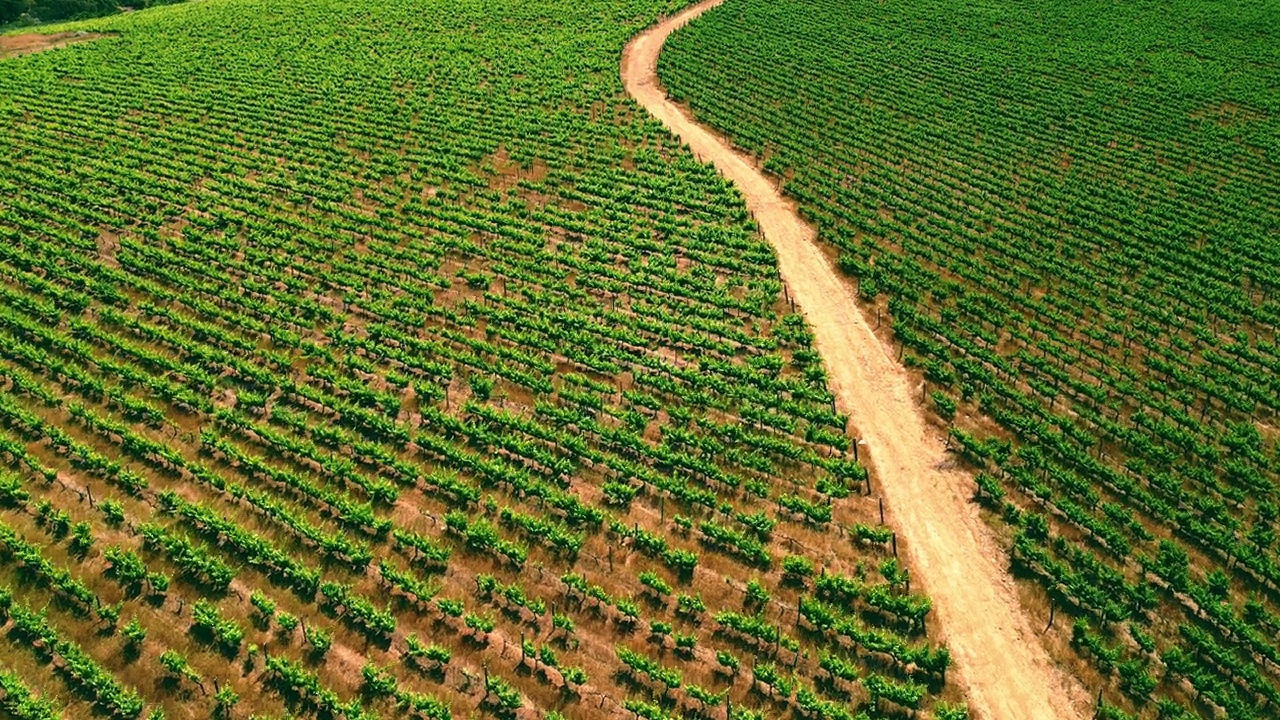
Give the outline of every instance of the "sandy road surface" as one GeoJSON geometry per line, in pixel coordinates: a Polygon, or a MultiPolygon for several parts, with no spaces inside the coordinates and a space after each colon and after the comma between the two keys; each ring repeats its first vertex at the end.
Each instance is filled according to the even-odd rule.
{"type": "Polygon", "coordinates": [[[667,98],[656,77],[656,61],[668,34],[723,0],[705,0],[654,26],[632,40],[623,53],[621,75],[628,92],[706,162],[710,162],[739,188],[764,234],[778,254],[782,277],[815,332],[817,348],[826,363],[840,410],[848,413],[864,442],[892,517],[891,523],[907,541],[908,559],[931,598],[954,662],[953,676],[963,684],[975,716],[992,720],[1026,720],[1085,717],[1090,699],[1081,686],[1053,664],[1020,606],[1005,568],[1007,561],[970,501],[974,481],[967,473],[949,468],[941,437],[929,428],[915,400],[919,389],[883,346],[857,307],[853,293],[817,247],[815,233],[746,156],[734,152],[727,141],[703,127],[667,98]]]}

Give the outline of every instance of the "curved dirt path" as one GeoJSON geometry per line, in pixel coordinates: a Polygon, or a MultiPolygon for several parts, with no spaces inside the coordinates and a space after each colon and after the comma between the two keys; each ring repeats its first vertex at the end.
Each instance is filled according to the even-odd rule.
{"type": "Polygon", "coordinates": [[[628,93],[688,145],[701,161],[709,162],[738,187],[758,224],[778,255],[782,277],[814,331],[840,410],[848,414],[864,440],[895,526],[908,538],[908,559],[932,600],[959,680],[977,717],[993,720],[1072,719],[1086,717],[1090,699],[1078,682],[1054,665],[1021,608],[1005,566],[1006,558],[970,500],[974,481],[967,473],[950,467],[940,436],[929,428],[915,400],[919,389],[877,338],[860,311],[850,290],[816,245],[816,234],[747,157],[734,151],[726,140],[696,123],[684,110],[668,100],[656,77],[657,58],[669,34],[724,0],[704,0],[646,30],[629,43],[622,56],[621,76],[628,93]]]}

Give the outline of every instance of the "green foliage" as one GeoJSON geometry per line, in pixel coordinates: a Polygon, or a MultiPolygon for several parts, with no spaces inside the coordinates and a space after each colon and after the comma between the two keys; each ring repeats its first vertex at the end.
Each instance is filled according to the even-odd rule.
{"type": "Polygon", "coordinates": [[[115,13],[120,9],[115,0],[4,0],[0,5],[0,24],[11,22],[28,13],[34,18],[43,22],[50,22],[74,18],[95,17],[115,13]]]}
{"type": "MultiPolygon", "coordinates": [[[[726,648],[704,604],[759,570],[745,626],[775,640],[754,654],[804,651],[769,604],[777,577],[785,524],[828,525],[833,505],[863,479],[802,316],[777,314],[784,297],[775,257],[735,191],[627,100],[617,79],[618,48],[642,26],[680,6],[677,1],[441,3],[236,0],[139,12],[67,26],[106,37],[0,64],[0,156],[6,158],[0,216],[0,450],[10,465],[0,480],[0,501],[39,520],[33,538],[5,535],[6,556],[49,604],[49,622],[29,608],[14,611],[14,637],[103,716],[142,717],[141,700],[94,663],[125,646],[124,663],[154,663],[165,650],[164,703],[191,701],[222,718],[258,709],[260,694],[312,715],[362,720],[391,712],[443,720],[449,705],[388,681],[393,674],[417,685],[471,676],[448,666],[457,641],[498,673],[501,637],[536,629],[537,673],[490,681],[482,713],[511,716],[532,684],[563,674],[571,696],[586,681],[583,627],[612,621],[620,636],[644,625],[686,657],[726,648]],[[367,665],[355,679],[322,653],[356,635],[379,664],[402,649],[406,667],[367,665]],[[64,612],[122,627],[117,640],[99,622],[80,653],[55,633],[64,612]],[[637,570],[649,567],[648,602],[631,599],[637,570]],[[489,573],[464,607],[461,579],[489,573]],[[396,632],[409,620],[440,645],[396,632]],[[175,629],[155,623],[184,599],[175,629]],[[208,644],[239,661],[206,663],[208,644]],[[564,595],[543,574],[566,579],[564,595]]],[[[850,627],[901,676],[923,644],[870,588],[855,601],[876,630],[850,627]]],[[[656,691],[681,687],[680,670],[665,659],[646,677],[656,691]]],[[[690,687],[692,702],[723,708],[723,694],[690,687]]]]}
{"type": "Polygon", "coordinates": [[[659,595],[668,595],[673,591],[670,585],[653,571],[642,571],[637,577],[641,584],[650,589],[659,595]]]}
{"type": "Polygon", "coordinates": [[[18,720],[58,720],[65,715],[58,706],[48,697],[34,694],[17,674],[6,671],[0,673],[0,692],[4,692],[0,699],[0,707],[18,720]]]}
{"type": "Polygon", "coordinates": [[[180,678],[187,679],[196,683],[200,682],[200,677],[189,665],[187,659],[181,654],[169,648],[160,654],[159,661],[162,667],[171,674],[180,678]]]}
{"type": "Polygon", "coordinates": [[[700,596],[681,593],[677,597],[677,611],[682,614],[691,615],[697,615],[705,612],[706,606],[700,596]]]}
{"type": "Polygon", "coordinates": [[[633,674],[645,676],[667,690],[680,687],[682,683],[682,674],[678,669],[666,667],[655,661],[641,654],[632,651],[624,647],[619,646],[614,649],[618,657],[630,670],[633,674]]]}
{"type": "Polygon", "coordinates": [[[230,716],[233,707],[239,702],[240,698],[239,694],[230,687],[222,687],[214,694],[215,712],[215,717],[226,718],[230,716]]]}
{"type": "Polygon", "coordinates": [[[463,601],[446,598],[435,598],[435,605],[446,615],[452,617],[460,617],[464,609],[463,601]]]}
{"type": "Polygon", "coordinates": [[[369,662],[362,666],[361,673],[364,684],[364,690],[372,696],[384,696],[394,694],[397,688],[397,681],[393,674],[371,662],[369,662]]]}
{"type": "Polygon", "coordinates": [[[286,633],[292,633],[298,627],[299,619],[295,616],[289,613],[281,611],[276,616],[276,620],[281,629],[286,633]]]}
{"type": "MultiPolygon", "coordinates": [[[[1189,718],[1209,711],[1232,717],[1268,717],[1279,692],[1265,676],[1275,660],[1276,598],[1249,598],[1250,591],[1280,582],[1274,547],[1280,470],[1273,419],[1280,407],[1277,354],[1280,182],[1273,151],[1280,124],[1273,93],[1279,76],[1271,36],[1257,32],[1278,10],[1274,1],[1239,6],[1177,0],[1152,13],[1143,5],[1067,1],[1044,7],[1006,3],[976,9],[941,0],[848,3],[835,0],[741,0],[708,12],[671,37],[659,60],[660,78],[670,97],[757,159],[819,231],[905,363],[924,372],[923,400],[951,423],[962,407],[984,417],[948,431],[949,449],[979,470],[975,496],[1015,537],[1014,565],[1090,624],[1076,643],[1108,680],[1097,713],[1118,718],[1134,699],[1142,714],[1189,718]],[[1144,654],[1197,647],[1170,655],[1187,692],[1162,681],[1146,692],[1160,670],[1116,654],[1115,629],[1145,623],[1133,636],[1144,654]],[[1238,656],[1201,633],[1211,627],[1237,647],[1238,656]]],[[[834,628],[869,599],[888,609],[906,584],[886,575],[886,589],[871,591],[862,577],[828,585],[820,604],[805,603],[814,621],[834,628]]],[[[782,323],[773,332],[780,340],[803,333],[802,322],[782,323]]],[[[806,715],[823,716],[817,699],[801,703],[806,715]]],[[[889,697],[878,679],[871,693],[889,697]]]]}
{"type": "Polygon", "coordinates": [[[309,624],[304,627],[304,638],[308,644],[312,646],[314,652],[322,656],[327,653],[332,645],[332,633],[326,629],[313,624],[309,624]]]}
{"type": "Polygon", "coordinates": [[[806,557],[793,555],[785,557],[782,564],[784,573],[789,576],[796,579],[800,579],[808,577],[813,574],[813,564],[812,560],[806,557]]]}
{"type": "Polygon", "coordinates": [[[716,650],[716,658],[719,665],[728,669],[736,672],[740,665],[739,660],[734,656],[726,651],[720,650],[716,650]]]}
{"type": "Polygon", "coordinates": [[[523,705],[523,700],[519,692],[508,683],[496,675],[490,674],[485,684],[486,697],[491,699],[502,710],[515,710],[523,705]]]}
{"type": "Polygon", "coordinates": [[[276,602],[259,589],[254,589],[250,595],[250,603],[260,615],[263,618],[268,620],[273,617],[276,611],[276,602]]]}
{"type": "Polygon", "coordinates": [[[207,600],[202,599],[196,601],[192,607],[193,629],[207,634],[222,647],[224,651],[232,655],[237,654],[244,637],[244,631],[234,620],[224,619],[215,605],[207,600]]]}
{"type": "Polygon", "coordinates": [[[101,512],[109,525],[117,526],[124,522],[125,516],[123,506],[119,501],[112,499],[105,499],[99,503],[98,508],[101,512]]]}
{"type": "Polygon", "coordinates": [[[957,410],[957,403],[948,395],[940,391],[933,391],[930,396],[934,403],[934,406],[939,416],[948,421],[953,419],[957,410]]]}
{"type": "Polygon", "coordinates": [[[567,615],[559,613],[555,613],[552,618],[553,623],[553,627],[563,631],[568,634],[574,634],[576,626],[572,618],[567,615]]]}
{"type": "Polygon", "coordinates": [[[447,648],[435,644],[423,645],[415,634],[409,635],[406,639],[406,654],[412,658],[419,658],[434,664],[437,668],[449,663],[452,657],[451,651],[447,648]]]}
{"type": "Polygon", "coordinates": [[[71,534],[70,549],[73,554],[84,556],[91,549],[94,543],[94,538],[91,526],[85,522],[79,522],[72,526],[71,534]]]}
{"type": "Polygon", "coordinates": [[[638,617],[640,613],[640,607],[636,602],[628,598],[620,598],[616,601],[615,606],[619,613],[625,618],[634,619],[638,617]]]}
{"type": "Polygon", "coordinates": [[[147,636],[147,630],[141,624],[136,617],[132,617],[122,630],[122,633],[126,639],[127,643],[132,646],[140,645],[147,636]]]}
{"type": "Polygon", "coordinates": [[[495,627],[495,622],[491,617],[469,613],[467,613],[464,619],[464,624],[470,629],[478,633],[488,633],[493,631],[495,627]]]}

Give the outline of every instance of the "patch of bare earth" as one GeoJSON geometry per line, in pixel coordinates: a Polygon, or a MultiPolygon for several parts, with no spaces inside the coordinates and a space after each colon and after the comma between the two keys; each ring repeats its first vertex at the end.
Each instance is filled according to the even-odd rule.
{"type": "Polygon", "coordinates": [[[656,60],[668,35],[723,0],[706,0],[660,22],[634,39],[623,52],[621,75],[628,92],[706,162],[710,162],[739,188],[764,235],[777,251],[781,273],[792,297],[814,329],[817,347],[827,365],[839,409],[848,413],[871,458],[869,464],[889,505],[890,521],[906,539],[907,558],[923,580],[955,662],[955,672],[977,717],[999,720],[1085,717],[1090,699],[1079,683],[1054,664],[1019,602],[1004,553],[971,499],[974,485],[972,476],[949,461],[939,432],[928,424],[916,400],[920,391],[876,335],[857,305],[855,296],[818,245],[815,230],[799,218],[794,207],[756,167],[750,158],[735,152],[728,141],[698,124],[681,108],[667,98],[656,77],[656,60]]]}
{"type": "Polygon", "coordinates": [[[48,34],[32,33],[27,34],[0,36],[0,59],[6,59],[42,51],[60,48],[72,44],[90,41],[112,36],[109,34],[78,31],[48,34]]]}

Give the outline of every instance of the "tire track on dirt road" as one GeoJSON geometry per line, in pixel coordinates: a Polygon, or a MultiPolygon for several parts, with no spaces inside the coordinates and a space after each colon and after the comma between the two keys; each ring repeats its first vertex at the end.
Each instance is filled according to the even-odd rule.
{"type": "Polygon", "coordinates": [[[998,720],[1078,719],[1087,715],[1090,699],[1078,682],[1054,665],[1020,606],[1000,548],[970,499],[974,482],[968,473],[950,467],[940,434],[930,429],[915,398],[919,388],[879,341],[859,309],[852,292],[820,250],[814,229],[800,219],[795,209],[756,168],[752,159],[733,150],[728,141],[700,125],[667,97],[656,77],[657,58],[669,34],[724,0],[705,0],[659,22],[632,40],[622,54],[621,76],[628,93],[688,146],[701,161],[711,163],[740,190],[763,233],[777,253],[783,281],[815,332],[817,348],[826,364],[839,409],[848,414],[864,441],[890,511],[890,522],[906,540],[907,558],[932,601],[946,642],[954,658],[954,673],[967,693],[970,707],[978,717],[998,720]]]}

